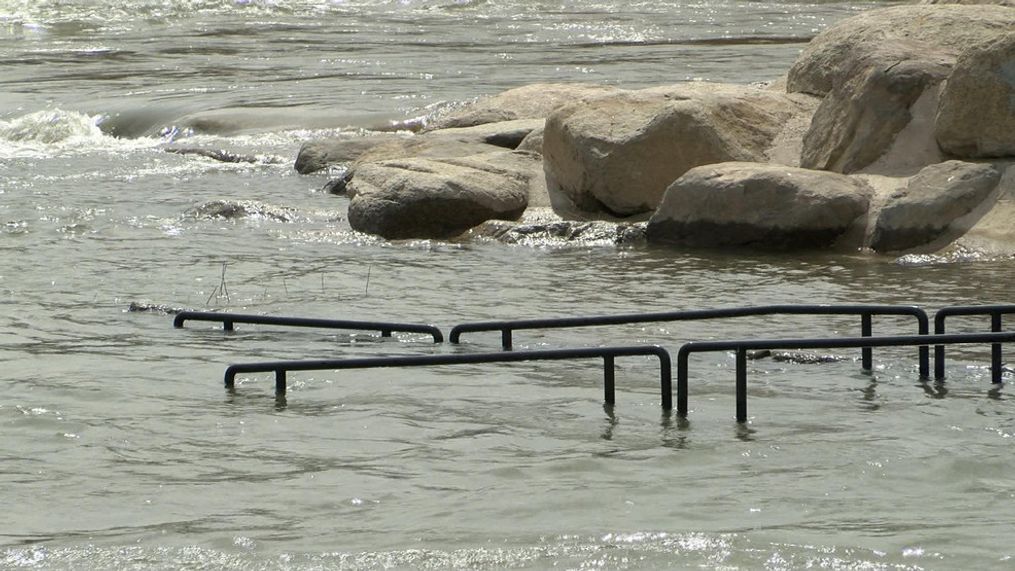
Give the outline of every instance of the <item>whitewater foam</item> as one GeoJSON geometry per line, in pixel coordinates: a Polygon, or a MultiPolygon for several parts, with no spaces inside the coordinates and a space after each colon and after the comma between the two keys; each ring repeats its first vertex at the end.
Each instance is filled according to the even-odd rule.
{"type": "Polygon", "coordinates": [[[99,126],[103,118],[101,115],[91,115],[58,109],[50,109],[30,113],[7,121],[0,121],[0,157],[7,158],[77,154],[97,151],[124,150],[153,147],[162,141],[148,138],[136,139],[121,139],[105,134],[99,126]]]}

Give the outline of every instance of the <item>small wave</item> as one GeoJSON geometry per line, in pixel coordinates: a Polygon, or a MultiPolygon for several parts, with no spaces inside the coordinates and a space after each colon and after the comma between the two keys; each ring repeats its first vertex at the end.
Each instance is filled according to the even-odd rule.
{"type": "Polygon", "coordinates": [[[20,117],[8,122],[0,122],[0,139],[18,143],[34,143],[53,144],[78,139],[92,139],[104,136],[98,124],[102,117],[53,109],[33,113],[20,117]]]}
{"type": "Polygon", "coordinates": [[[50,155],[65,152],[83,151],[87,152],[99,149],[114,149],[147,148],[159,143],[156,139],[134,140],[119,139],[104,133],[99,126],[104,117],[98,115],[92,115],[58,109],[49,109],[35,112],[6,121],[0,121],[0,157],[50,155]]]}

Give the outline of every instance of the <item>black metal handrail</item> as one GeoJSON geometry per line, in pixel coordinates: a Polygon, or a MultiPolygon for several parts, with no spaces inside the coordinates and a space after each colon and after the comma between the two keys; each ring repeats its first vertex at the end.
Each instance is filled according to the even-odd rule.
{"type": "Polygon", "coordinates": [[[276,325],[286,326],[352,330],[366,330],[379,331],[382,337],[390,337],[393,332],[401,332],[420,333],[432,335],[434,343],[440,343],[444,341],[444,336],[440,329],[432,325],[363,321],[339,320],[311,318],[224,313],[213,312],[182,311],[176,315],[173,323],[175,328],[181,328],[186,321],[206,321],[223,323],[223,330],[232,331],[235,323],[242,323],[276,325]]]}
{"type": "MultiPolygon", "coordinates": [[[[1003,305],[986,305],[950,306],[939,309],[934,315],[934,324],[935,334],[946,334],[945,321],[948,316],[978,316],[989,315],[991,319],[991,332],[1002,332],[1002,315],[1015,314],[1015,305],[1001,304],[1003,305]]],[[[1002,359],[1002,350],[1000,344],[992,344],[991,350],[992,356],[992,383],[1001,383],[1002,359]]],[[[938,344],[935,348],[935,379],[942,381],[945,377],[945,346],[938,344]]]]}
{"type": "MultiPolygon", "coordinates": [[[[564,328],[656,322],[686,321],[768,315],[861,315],[861,336],[868,337],[872,335],[872,315],[909,315],[917,318],[919,334],[929,334],[929,319],[925,311],[917,306],[897,305],[825,305],[786,304],[762,306],[673,311],[667,312],[536,319],[464,323],[454,326],[449,333],[449,342],[458,344],[464,332],[501,331],[503,349],[508,350],[512,348],[512,334],[514,330],[564,328]]],[[[929,376],[929,348],[922,345],[919,349],[920,376],[925,378],[929,376]]],[[[862,365],[864,369],[872,369],[872,353],[869,346],[862,349],[862,365]]]]}
{"type": "Polygon", "coordinates": [[[615,377],[614,358],[622,356],[657,356],[660,364],[660,387],[662,407],[666,410],[672,409],[671,360],[668,352],[661,347],[652,345],[603,347],[531,351],[412,356],[286,361],[234,364],[227,367],[224,378],[226,389],[234,389],[236,375],[242,373],[275,372],[276,395],[285,395],[287,386],[286,372],[293,371],[354,369],[400,367],[409,367],[545,360],[565,360],[600,357],[604,362],[604,386],[605,402],[613,405],[615,401],[615,377]]]}
{"type": "MultiPolygon", "coordinates": [[[[678,416],[688,415],[688,358],[691,353],[703,352],[736,351],[736,421],[742,423],[747,421],[747,351],[765,349],[811,349],[908,346],[935,344],[1015,343],[1015,332],[979,333],[903,336],[808,339],[773,339],[718,341],[697,341],[684,344],[677,353],[677,398],[678,416]]],[[[1000,363],[992,363],[992,374],[1000,379],[1000,363]]]]}

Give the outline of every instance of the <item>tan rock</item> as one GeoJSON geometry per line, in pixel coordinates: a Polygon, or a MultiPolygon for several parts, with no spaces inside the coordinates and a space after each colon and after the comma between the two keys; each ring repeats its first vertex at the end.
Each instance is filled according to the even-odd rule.
{"type": "Polygon", "coordinates": [[[926,45],[929,50],[956,55],[967,47],[1010,32],[1015,26],[1015,12],[1002,6],[982,5],[904,5],[866,11],[847,19],[824,31],[807,45],[789,72],[787,89],[791,92],[803,92],[823,96],[852,78],[858,54],[863,54],[875,47],[899,40],[926,45]]]}
{"type": "Polygon", "coordinates": [[[479,99],[460,108],[445,112],[430,120],[426,128],[427,131],[451,128],[469,127],[488,123],[522,119],[540,119],[545,118],[561,105],[590,99],[614,93],[620,90],[614,87],[590,84],[554,84],[538,83],[511,89],[496,95],[479,99]]]}
{"type": "Polygon", "coordinates": [[[646,235],[650,242],[709,248],[746,248],[764,250],[807,250],[831,247],[855,248],[860,246],[871,189],[860,180],[834,173],[755,163],[731,162],[698,167],[689,171],[670,186],[662,203],[649,221],[646,235]]]}
{"type": "Polygon", "coordinates": [[[346,189],[351,197],[348,216],[352,229],[392,239],[423,238],[450,238],[490,219],[516,220],[526,209],[534,185],[538,186],[539,157],[531,153],[503,151],[466,157],[435,159],[422,157],[357,164],[346,189]]]}
{"type": "Polygon", "coordinates": [[[1015,157],[1015,23],[1010,33],[972,47],[962,53],[941,94],[936,124],[936,138],[942,150],[953,156],[965,158],[1015,157]]]}
{"type": "Polygon", "coordinates": [[[860,50],[847,79],[833,87],[815,112],[809,129],[804,138],[800,167],[848,173],[862,169],[879,159],[891,146],[897,136],[913,118],[909,110],[925,91],[941,82],[949,73],[954,60],[949,54],[907,41],[891,41],[860,50]]]}
{"type": "Polygon", "coordinates": [[[688,83],[633,92],[625,92],[563,107],[548,118],[543,136],[544,163],[550,196],[560,195],[583,211],[628,216],[651,211],[658,205],[668,185],[689,169],[701,165],[735,160],[763,161],[773,141],[792,117],[810,108],[800,98],[755,87],[704,83],[688,83]]]}
{"type": "Polygon", "coordinates": [[[948,161],[927,167],[911,178],[905,190],[894,194],[878,214],[870,245],[872,249],[881,252],[909,250],[920,247],[939,247],[965,233],[975,223],[968,215],[978,210],[981,216],[989,206],[988,198],[998,185],[1001,175],[991,164],[977,164],[958,161],[948,161]]]}
{"type": "Polygon", "coordinates": [[[309,174],[336,165],[348,164],[356,160],[365,152],[381,144],[405,139],[405,135],[389,134],[376,134],[365,136],[352,136],[340,137],[311,141],[303,144],[298,152],[294,165],[295,170],[301,174],[309,174]]]}

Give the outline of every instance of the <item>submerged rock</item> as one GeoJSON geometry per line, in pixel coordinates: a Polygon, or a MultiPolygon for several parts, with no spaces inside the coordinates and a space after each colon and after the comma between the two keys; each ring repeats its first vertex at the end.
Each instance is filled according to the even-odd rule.
{"type": "Polygon", "coordinates": [[[836,244],[851,230],[861,230],[872,190],[863,182],[840,174],[780,166],[735,162],[698,167],[689,171],[670,186],[660,206],[649,221],[647,235],[650,242],[679,244],[693,247],[812,250],[837,245],[859,247],[862,237],[859,233],[852,244],[836,244]]]}
{"type": "Polygon", "coordinates": [[[274,164],[281,162],[276,157],[260,157],[252,155],[241,155],[220,149],[208,149],[192,147],[170,147],[164,149],[165,152],[182,155],[196,155],[222,162],[229,163],[274,164]]]}
{"type": "Polygon", "coordinates": [[[748,351],[747,358],[751,360],[758,360],[769,358],[777,362],[787,362],[797,364],[815,364],[839,362],[847,359],[846,357],[828,354],[818,354],[793,351],[777,351],[765,350],[748,351]]]}
{"type": "Polygon", "coordinates": [[[490,221],[472,231],[473,237],[484,237],[508,244],[532,246],[582,246],[605,245],[633,245],[644,243],[646,223],[622,223],[599,221],[552,220],[543,222],[516,223],[497,221],[490,221]]]}
{"type": "Polygon", "coordinates": [[[189,217],[201,219],[225,219],[258,218],[271,220],[279,222],[292,222],[303,219],[294,208],[277,206],[254,201],[234,201],[216,200],[204,203],[187,211],[185,215],[189,217]]]}
{"type": "Polygon", "coordinates": [[[145,301],[132,301],[129,305],[126,311],[129,312],[144,312],[157,313],[167,315],[174,315],[189,310],[186,308],[174,307],[162,304],[157,304],[145,301]]]}

